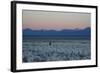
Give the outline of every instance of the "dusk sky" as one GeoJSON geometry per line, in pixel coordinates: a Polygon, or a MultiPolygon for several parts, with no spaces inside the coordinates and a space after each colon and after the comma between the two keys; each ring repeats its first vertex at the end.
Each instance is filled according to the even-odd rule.
{"type": "Polygon", "coordinates": [[[35,11],[29,10],[23,10],[22,16],[23,18],[22,17],[23,25],[22,23],[23,29],[29,28],[35,30],[56,30],[71,29],[83,29],[87,27],[90,27],[91,21],[90,21],[91,19],[90,18],[91,14],[87,13],[82,13],[68,12],[61,12],[47,11],[37,11],[33,10],[35,11]]]}

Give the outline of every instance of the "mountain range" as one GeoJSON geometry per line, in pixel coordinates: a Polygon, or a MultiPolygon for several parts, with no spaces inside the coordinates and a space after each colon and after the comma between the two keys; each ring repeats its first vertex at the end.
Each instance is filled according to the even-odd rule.
{"type": "Polygon", "coordinates": [[[34,36],[32,37],[39,36],[59,36],[70,37],[74,36],[73,37],[77,36],[75,37],[79,36],[77,37],[81,36],[79,37],[90,37],[91,33],[91,31],[90,27],[88,27],[84,29],[65,29],[57,31],[58,30],[35,30],[27,28],[28,29],[23,29],[23,34],[24,38],[26,36],[34,36]]]}

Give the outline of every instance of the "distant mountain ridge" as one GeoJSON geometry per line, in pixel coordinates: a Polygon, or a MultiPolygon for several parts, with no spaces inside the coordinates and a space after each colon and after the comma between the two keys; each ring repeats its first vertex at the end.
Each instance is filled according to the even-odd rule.
{"type": "Polygon", "coordinates": [[[88,27],[84,29],[64,29],[59,31],[53,30],[33,30],[28,28],[23,30],[23,36],[67,36],[65,37],[69,36],[67,37],[74,36],[72,37],[76,36],[89,37],[90,37],[91,33],[91,29],[88,27]]]}

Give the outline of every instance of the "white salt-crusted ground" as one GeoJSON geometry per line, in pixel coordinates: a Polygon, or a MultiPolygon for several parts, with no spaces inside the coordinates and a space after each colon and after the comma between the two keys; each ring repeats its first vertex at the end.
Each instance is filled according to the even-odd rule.
{"type": "Polygon", "coordinates": [[[53,41],[47,40],[26,40],[24,41],[23,42],[23,62],[39,62],[54,61],[63,61],[67,60],[65,61],[74,60],[83,60],[90,59],[91,57],[90,41],[91,40],[51,40],[53,41]]]}

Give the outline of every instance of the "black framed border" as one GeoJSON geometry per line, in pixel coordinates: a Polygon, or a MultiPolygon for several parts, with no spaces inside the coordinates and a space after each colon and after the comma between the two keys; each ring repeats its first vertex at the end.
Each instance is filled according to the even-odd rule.
{"type": "MultiPolygon", "coordinates": [[[[96,67],[97,67],[98,63],[98,59],[97,52],[98,52],[97,47],[97,29],[98,25],[97,27],[98,21],[98,15],[97,11],[98,13],[98,8],[97,6],[83,5],[66,4],[49,3],[37,2],[33,2],[19,1],[12,1],[11,4],[11,70],[12,72],[16,72],[31,71],[36,71],[49,70],[62,69],[66,69],[81,68],[96,67]],[[92,64],[88,64],[84,65],[86,64],[81,65],[69,66],[71,65],[67,66],[68,65],[64,66],[59,66],[55,67],[57,66],[51,67],[46,67],[34,68],[35,65],[31,65],[34,67],[29,68],[25,68],[25,66],[22,68],[18,68],[18,61],[20,61],[18,57],[17,59],[18,55],[18,53],[17,49],[19,48],[18,45],[17,41],[19,41],[17,34],[18,36],[18,29],[19,31],[17,24],[18,26],[17,22],[18,22],[17,16],[21,14],[18,14],[18,12],[20,9],[19,10],[17,9],[22,7],[20,6],[18,8],[18,5],[26,6],[29,5],[30,8],[32,5],[39,6],[37,5],[43,6],[47,7],[46,6],[58,7],[59,9],[59,7],[63,8],[61,7],[66,8],[66,7],[71,8],[69,7],[77,8],[90,9],[92,12],[92,8],[95,13],[94,17],[95,15],[95,24],[93,24],[95,32],[93,30],[94,34],[94,38],[95,36],[94,40],[94,44],[93,45],[95,46],[94,53],[95,51],[94,56],[94,63],[92,64]]],[[[35,10],[34,7],[33,10],[35,10]]],[[[92,30],[91,33],[92,35],[92,30]]],[[[59,11],[58,9],[57,11],[59,11]]]]}

